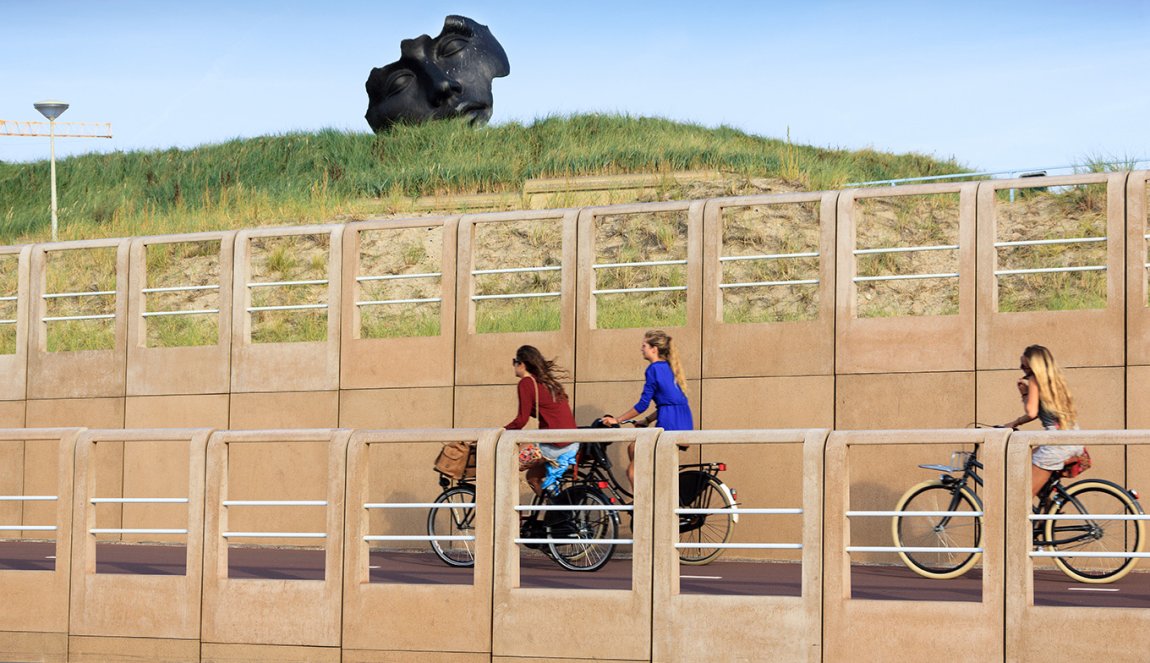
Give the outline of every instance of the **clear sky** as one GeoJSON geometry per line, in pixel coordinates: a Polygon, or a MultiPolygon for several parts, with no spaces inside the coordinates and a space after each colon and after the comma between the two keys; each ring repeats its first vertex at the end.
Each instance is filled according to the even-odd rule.
{"type": "MultiPolygon", "coordinates": [[[[574,2],[439,0],[328,2],[209,0],[184,3],[132,0],[31,2],[27,0],[0,0],[0,120],[42,120],[31,103],[54,97],[72,104],[60,121],[107,121],[113,123],[114,140],[59,139],[58,156],[93,151],[186,147],[244,137],[326,128],[367,132],[364,82],[372,68],[398,59],[400,39],[439,33],[445,14],[463,14],[489,26],[509,55],[511,75],[495,81],[493,124],[529,121],[550,114],[603,111],[659,116],[711,126],[727,124],[755,134],[821,146],[919,152],[956,159],[977,170],[991,170],[1063,165],[1096,156],[1150,159],[1150,0],[950,2],[735,2],[726,0],[635,2],[590,0],[574,2]]],[[[0,161],[23,161],[47,158],[47,139],[0,136],[0,161]]]]}

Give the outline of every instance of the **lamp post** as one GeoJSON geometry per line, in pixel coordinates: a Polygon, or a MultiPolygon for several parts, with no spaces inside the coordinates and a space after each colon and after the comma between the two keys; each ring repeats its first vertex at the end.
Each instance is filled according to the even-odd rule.
{"type": "Polygon", "coordinates": [[[70,105],[61,101],[49,100],[34,103],[34,107],[50,122],[50,169],[51,191],[51,241],[57,241],[57,231],[58,225],[57,208],[56,173],[54,154],[55,121],[70,105]]]}

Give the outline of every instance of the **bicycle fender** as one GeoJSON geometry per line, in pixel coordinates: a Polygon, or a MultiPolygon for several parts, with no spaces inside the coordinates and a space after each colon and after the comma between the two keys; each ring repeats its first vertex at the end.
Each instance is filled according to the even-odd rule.
{"type": "Polygon", "coordinates": [[[737,524],[739,517],[737,511],[738,506],[732,493],[728,486],[724,482],[719,482],[720,488],[725,496],[732,505],[732,509],[736,510],[732,515],[732,522],[737,524]]]}

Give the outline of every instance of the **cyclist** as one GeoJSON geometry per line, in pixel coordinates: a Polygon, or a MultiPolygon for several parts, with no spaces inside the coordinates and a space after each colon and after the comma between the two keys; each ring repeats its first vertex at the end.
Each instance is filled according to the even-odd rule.
{"type": "MultiPolygon", "coordinates": [[[[1020,367],[1024,374],[1017,382],[1025,413],[1002,426],[1016,429],[1026,423],[1038,418],[1045,430],[1064,430],[1077,429],[1077,412],[1063,374],[1049,349],[1040,345],[1031,345],[1025,349],[1020,359],[1020,367]]],[[[1061,471],[1068,460],[1083,453],[1083,447],[1071,445],[1041,445],[1034,449],[1032,455],[1032,494],[1036,496],[1053,472],[1061,471]]]]}
{"type": "MultiPolygon", "coordinates": [[[[634,419],[644,412],[653,400],[657,408],[656,413],[658,425],[665,430],[690,430],[694,429],[692,413],[685,392],[686,382],[679,358],[671,337],[661,330],[652,330],[645,333],[641,349],[643,358],[650,363],[645,372],[645,384],[639,401],[618,419],[608,414],[602,418],[604,423],[611,426],[617,425],[620,420],[634,419]]],[[[627,470],[627,478],[634,486],[634,442],[628,448],[629,464],[627,470]]],[[[649,416],[645,423],[651,423],[649,416]]]]}
{"type": "MultiPolygon", "coordinates": [[[[516,376],[520,379],[517,386],[518,402],[517,416],[504,427],[508,430],[518,430],[523,428],[532,416],[537,416],[540,429],[573,429],[577,427],[567,395],[559,379],[567,376],[567,372],[551,360],[547,360],[538,349],[530,345],[519,346],[512,361],[516,376]]],[[[552,490],[568,467],[574,463],[578,449],[578,443],[548,443],[539,445],[542,459],[526,469],[526,480],[535,494],[541,494],[545,490],[552,490]]]]}

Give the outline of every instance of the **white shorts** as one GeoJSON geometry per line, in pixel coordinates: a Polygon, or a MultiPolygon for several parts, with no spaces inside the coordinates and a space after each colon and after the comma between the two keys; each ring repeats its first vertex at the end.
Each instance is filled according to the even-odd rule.
{"type": "Polygon", "coordinates": [[[1042,445],[1034,449],[1032,455],[1032,464],[1043,470],[1052,471],[1062,470],[1067,460],[1083,453],[1084,446],[1062,445],[1042,445]]]}
{"type": "Polygon", "coordinates": [[[570,453],[574,453],[578,451],[579,443],[572,443],[562,447],[559,447],[553,444],[541,443],[539,446],[543,458],[549,461],[557,461],[560,457],[570,453]]]}

